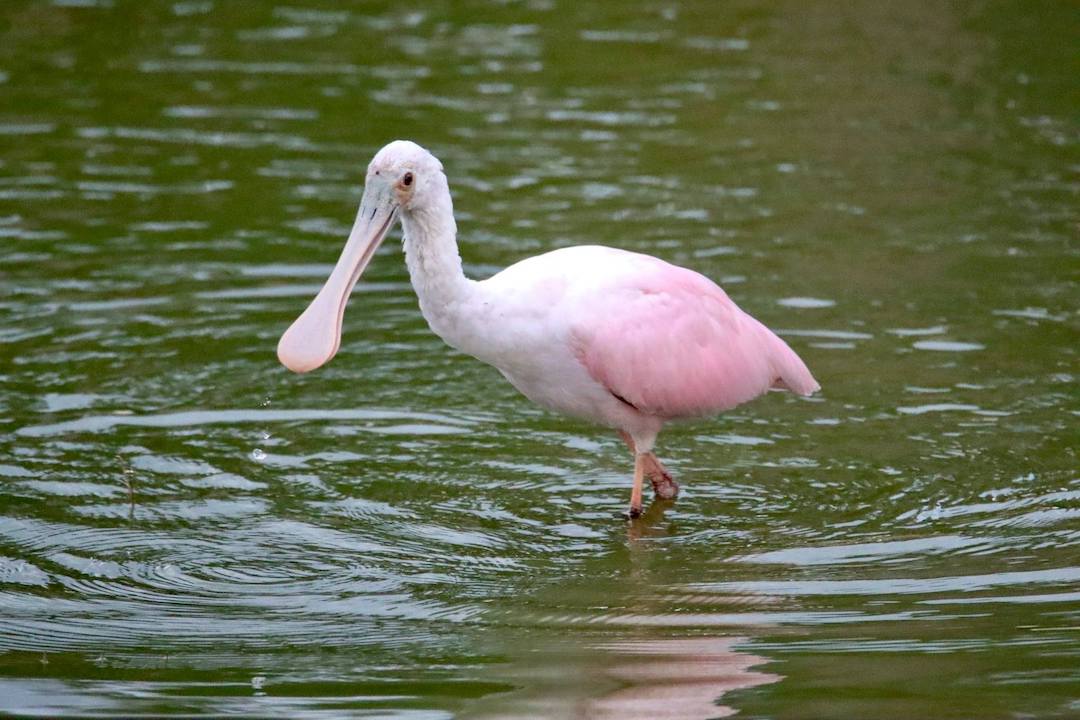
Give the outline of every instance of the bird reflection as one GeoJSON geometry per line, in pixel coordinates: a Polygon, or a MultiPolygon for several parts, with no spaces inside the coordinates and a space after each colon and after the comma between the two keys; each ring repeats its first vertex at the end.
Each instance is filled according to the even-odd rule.
{"type": "Polygon", "coordinates": [[[645,718],[679,720],[702,720],[732,715],[736,710],[718,702],[729,691],[777,682],[781,676],[752,670],[754,666],[766,662],[765,658],[732,650],[732,646],[745,639],[729,637],[700,637],[641,642],[624,642],[604,647],[612,663],[597,670],[603,678],[622,686],[584,702],[575,717],[597,720],[645,718]]]}
{"type": "Polygon", "coordinates": [[[514,666],[507,679],[520,682],[524,689],[485,702],[466,716],[472,718],[555,720],[707,720],[733,715],[737,710],[722,703],[723,696],[732,691],[778,682],[783,676],[752,670],[756,666],[768,662],[766,658],[734,650],[735,646],[745,641],[743,637],[689,637],[665,639],[646,639],[599,644],[583,648],[549,647],[514,666]]]}
{"type": "MultiPolygon", "coordinates": [[[[499,638],[490,653],[510,660],[484,676],[512,684],[517,690],[483,698],[468,708],[462,718],[556,720],[706,720],[733,715],[737,711],[723,700],[733,691],[779,682],[783,676],[754,669],[770,660],[743,650],[749,638],[724,634],[731,616],[753,606],[773,604],[777,599],[765,595],[690,596],[674,567],[679,563],[666,543],[656,541],[677,533],[676,524],[666,516],[673,507],[672,501],[656,497],[643,514],[609,534],[610,551],[587,560],[579,575],[530,594],[529,603],[539,614],[526,613],[515,618],[515,625],[537,630],[499,638]],[[683,608],[705,602],[708,606],[703,613],[673,612],[673,605],[683,608]],[[553,624],[558,630],[554,635],[544,630],[553,624]]],[[[741,632],[748,633],[751,625],[740,623],[741,632]]]]}
{"type": "Polygon", "coordinates": [[[627,535],[631,542],[645,538],[665,535],[666,531],[658,525],[665,519],[665,513],[675,505],[674,500],[655,497],[640,517],[633,519],[627,526],[627,535]]]}

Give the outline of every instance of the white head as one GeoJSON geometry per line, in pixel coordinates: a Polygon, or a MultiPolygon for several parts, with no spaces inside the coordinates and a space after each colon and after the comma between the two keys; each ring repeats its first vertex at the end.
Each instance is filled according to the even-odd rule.
{"type": "Polygon", "coordinates": [[[311,303],[282,336],[277,347],[278,358],[288,369],[301,373],[315,369],[330,360],[339,349],[344,308],[352,289],[379,246],[401,214],[419,211],[448,195],[447,182],[440,162],[429,151],[410,141],[396,140],[383,147],[374,157],[368,167],[363,195],[355,222],[342,254],[327,281],[311,303]]]}
{"type": "Polygon", "coordinates": [[[381,187],[389,187],[392,192],[392,202],[406,212],[422,207],[438,197],[437,193],[446,189],[446,180],[441,162],[427,150],[413,142],[404,140],[395,140],[378,151],[369,164],[366,177],[364,199],[374,190],[381,187]]]}

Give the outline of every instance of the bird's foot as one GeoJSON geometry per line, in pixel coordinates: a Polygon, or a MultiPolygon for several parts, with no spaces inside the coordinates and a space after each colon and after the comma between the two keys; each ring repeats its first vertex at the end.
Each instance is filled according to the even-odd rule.
{"type": "Polygon", "coordinates": [[[673,499],[678,496],[679,489],[679,485],[664,467],[656,456],[650,453],[647,457],[647,472],[655,494],[659,498],[667,500],[673,499]]]}
{"type": "Polygon", "coordinates": [[[654,477],[650,478],[655,495],[659,498],[666,500],[670,500],[676,498],[680,489],[678,484],[669,474],[665,474],[659,478],[654,477]]]}
{"type": "Polygon", "coordinates": [[[621,514],[622,518],[628,520],[633,520],[639,518],[642,514],[642,509],[639,507],[635,507],[631,506],[627,511],[621,514]]]}

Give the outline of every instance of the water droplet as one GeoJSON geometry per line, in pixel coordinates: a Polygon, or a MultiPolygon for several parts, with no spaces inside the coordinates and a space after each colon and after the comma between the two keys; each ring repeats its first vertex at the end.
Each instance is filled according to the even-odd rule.
{"type": "Polygon", "coordinates": [[[252,677],[250,682],[251,686],[254,690],[262,690],[265,684],[267,677],[259,675],[252,677]]]}
{"type": "Polygon", "coordinates": [[[272,401],[270,397],[266,397],[262,403],[261,405],[262,407],[266,407],[270,406],[272,401]]]}
{"type": "Polygon", "coordinates": [[[254,460],[260,462],[266,459],[267,455],[265,451],[260,448],[256,448],[251,452],[250,457],[254,460]]]}

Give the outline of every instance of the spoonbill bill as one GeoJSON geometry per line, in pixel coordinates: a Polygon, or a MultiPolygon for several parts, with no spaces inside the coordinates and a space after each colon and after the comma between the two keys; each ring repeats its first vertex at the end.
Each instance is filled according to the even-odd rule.
{"type": "Polygon", "coordinates": [[[482,282],[466,278],[459,255],[451,195],[443,166],[434,155],[413,142],[398,140],[383,147],[370,162],[358,214],[340,258],[322,289],[278,341],[277,354],[282,364],[298,374],[314,370],[333,358],[340,345],[343,315],[351,290],[396,221],[402,221],[406,262],[422,313],[432,330],[451,346],[495,367],[520,392],[540,406],[615,429],[635,456],[629,517],[641,515],[643,478],[649,477],[658,498],[674,498],[680,488],[653,452],[656,437],[666,422],[714,415],[748,401],[777,386],[807,396],[820,388],[803,362],[783,340],[736,305],[719,286],[701,274],[650,256],[605,246],[576,246],[555,250],[518,262],[482,282]]]}

